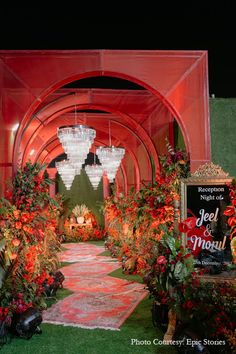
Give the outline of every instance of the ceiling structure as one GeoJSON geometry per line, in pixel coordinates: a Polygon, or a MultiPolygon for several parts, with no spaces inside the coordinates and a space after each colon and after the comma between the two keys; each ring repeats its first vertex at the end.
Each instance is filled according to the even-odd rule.
{"type": "Polygon", "coordinates": [[[154,173],[159,171],[158,156],[166,151],[165,140],[166,136],[173,144],[173,124],[176,119],[182,132],[187,150],[190,154],[192,171],[199,165],[210,160],[210,144],[207,65],[207,54],[203,51],[127,51],[82,50],[78,51],[0,51],[0,70],[1,74],[0,89],[2,95],[1,112],[1,128],[4,137],[0,143],[0,149],[4,154],[0,163],[1,171],[1,179],[11,174],[11,168],[15,169],[18,164],[24,165],[28,159],[48,164],[63,152],[57,136],[57,127],[74,124],[86,124],[96,130],[96,139],[91,151],[95,152],[95,147],[109,145],[109,135],[108,126],[110,121],[112,145],[126,148],[126,153],[116,179],[121,191],[126,191],[132,186],[139,190],[141,183],[152,180],[154,173]],[[17,122],[20,126],[15,134],[13,127],[17,122]]]}

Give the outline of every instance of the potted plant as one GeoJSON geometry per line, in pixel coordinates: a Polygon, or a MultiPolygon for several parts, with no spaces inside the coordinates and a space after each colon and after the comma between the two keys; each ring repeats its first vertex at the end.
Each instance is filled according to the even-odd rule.
{"type": "Polygon", "coordinates": [[[84,223],[86,214],[88,214],[90,211],[85,204],[80,204],[82,205],[76,205],[72,211],[72,212],[76,218],[78,224],[82,224],[84,223]]]}
{"type": "MultiPolygon", "coordinates": [[[[167,313],[170,309],[174,309],[176,312],[176,305],[178,305],[182,295],[180,286],[188,281],[191,277],[193,270],[193,259],[189,251],[182,246],[180,237],[174,236],[173,232],[166,232],[162,239],[160,241],[157,248],[157,255],[155,263],[153,263],[151,270],[144,278],[144,282],[146,283],[149,290],[154,299],[154,304],[153,315],[163,313],[167,313]]],[[[158,322],[159,319],[153,318],[153,323],[158,322]]],[[[167,315],[163,317],[167,319],[167,315]]]]}

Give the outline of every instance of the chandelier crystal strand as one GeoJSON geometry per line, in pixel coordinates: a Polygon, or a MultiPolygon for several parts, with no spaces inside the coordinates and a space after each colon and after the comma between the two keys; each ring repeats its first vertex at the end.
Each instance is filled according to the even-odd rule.
{"type": "Polygon", "coordinates": [[[121,161],[124,156],[125,152],[125,148],[119,148],[112,146],[110,147],[100,147],[96,150],[96,154],[97,154],[99,159],[102,164],[104,170],[110,182],[113,182],[115,178],[118,169],[120,165],[121,161]]]}
{"type": "Polygon", "coordinates": [[[95,164],[91,165],[86,165],[85,168],[86,174],[87,174],[92,185],[94,189],[95,190],[96,190],[101,180],[101,179],[103,172],[103,167],[100,165],[95,164]]]}
{"type": "Polygon", "coordinates": [[[94,157],[93,165],[86,165],[85,168],[86,173],[89,178],[90,181],[94,189],[95,190],[96,190],[100,182],[101,178],[103,174],[103,169],[102,165],[100,165],[96,164],[96,153],[95,150],[93,155],[94,157]]]}
{"type": "Polygon", "coordinates": [[[58,171],[67,190],[70,190],[72,184],[76,173],[75,170],[75,169],[68,160],[64,160],[60,161],[56,161],[55,165],[58,171]]]}
{"type": "Polygon", "coordinates": [[[96,136],[96,131],[88,126],[82,125],[76,125],[74,126],[66,126],[58,128],[57,134],[60,141],[64,150],[67,155],[67,157],[76,170],[76,175],[80,173],[83,163],[86,158],[90,148],[93,143],[96,136]]]}

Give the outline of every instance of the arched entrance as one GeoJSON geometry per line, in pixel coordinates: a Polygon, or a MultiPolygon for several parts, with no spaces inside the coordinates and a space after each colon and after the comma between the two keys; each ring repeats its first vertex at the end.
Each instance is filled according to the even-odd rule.
{"type": "MultiPolygon", "coordinates": [[[[90,51],[27,51],[1,52],[4,64],[5,75],[8,79],[8,91],[3,83],[2,89],[5,93],[3,103],[3,119],[7,126],[2,127],[6,144],[2,147],[7,153],[7,161],[2,161],[1,167],[3,172],[2,179],[11,173],[8,167],[14,167],[23,155],[22,146],[24,141],[24,154],[26,153],[25,146],[30,146],[29,142],[30,138],[42,123],[40,114],[44,111],[44,106],[62,86],[76,80],[80,80],[86,77],[101,76],[117,77],[122,79],[129,80],[143,87],[147,98],[141,91],[132,102],[131,97],[121,101],[119,94],[109,107],[104,108],[111,113],[119,115],[114,118],[117,128],[120,117],[131,125],[128,129],[133,130],[132,122],[136,124],[136,136],[143,146],[146,155],[153,158],[156,169],[158,161],[155,155],[162,152],[164,135],[170,136],[171,126],[175,118],[182,132],[186,147],[190,154],[192,171],[201,163],[210,160],[210,140],[208,107],[207,54],[203,51],[140,51],[92,50],[90,51]],[[20,124],[16,136],[13,153],[12,149],[13,143],[9,136],[8,131],[17,120],[20,124]],[[136,107],[141,113],[130,114],[127,108],[136,107]],[[149,111],[143,117],[145,99],[149,111]],[[146,137],[143,131],[147,132],[146,137]]],[[[110,105],[101,102],[106,96],[87,91],[79,103],[88,107],[108,106],[110,105]],[[93,102],[88,103],[89,95],[93,102]]],[[[52,102],[46,113],[50,113],[50,107],[54,109],[51,114],[61,113],[52,102]]],[[[71,109],[65,102],[72,100],[68,97],[64,99],[64,109],[71,109]]],[[[137,154],[136,160],[141,161],[137,154]]],[[[119,134],[113,131],[114,136],[119,134]]],[[[133,149],[137,151],[138,146],[133,149]]]]}

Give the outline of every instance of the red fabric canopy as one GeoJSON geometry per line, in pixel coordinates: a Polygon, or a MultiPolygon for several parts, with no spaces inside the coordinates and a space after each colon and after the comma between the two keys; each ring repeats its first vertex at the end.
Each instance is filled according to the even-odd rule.
{"type": "Polygon", "coordinates": [[[158,171],[158,155],[165,152],[165,137],[172,138],[172,127],[174,119],[178,122],[191,158],[191,167],[194,171],[199,165],[210,160],[210,133],[208,95],[207,53],[203,51],[144,51],[112,50],[81,50],[77,51],[0,51],[1,126],[0,157],[1,181],[11,174],[11,166],[15,167],[18,162],[25,163],[28,157],[49,163],[52,159],[62,152],[56,133],[57,126],[74,123],[74,105],[79,110],[96,110],[104,113],[78,113],[78,121],[94,127],[97,132],[95,145],[108,145],[108,120],[111,121],[113,145],[125,146],[127,151],[123,164],[123,172],[118,174],[118,181],[127,187],[134,185],[138,188],[142,180],[146,181],[152,179],[152,160],[158,171]],[[136,90],[94,89],[62,89],[65,84],[84,78],[97,76],[107,76],[121,78],[138,84],[144,89],[136,90]],[[11,131],[16,123],[20,124],[17,132],[11,131]]]}

